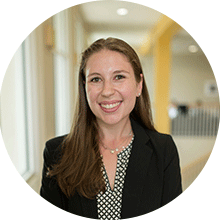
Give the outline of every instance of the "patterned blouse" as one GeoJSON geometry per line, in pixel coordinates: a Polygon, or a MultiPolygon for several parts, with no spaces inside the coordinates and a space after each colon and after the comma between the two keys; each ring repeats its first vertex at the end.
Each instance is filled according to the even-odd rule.
{"type": "Polygon", "coordinates": [[[122,196],[123,189],[124,185],[124,181],[126,173],[126,170],[128,166],[129,158],[131,154],[132,144],[134,138],[133,136],[132,140],[127,147],[118,154],[117,155],[117,164],[115,178],[114,187],[112,191],[107,174],[107,173],[103,164],[102,170],[106,186],[106,191],[104,192],[105,193],[101,192],[97,195],[97,202],[98,218],[101,220],[117,220],[121,218],[122,196]]]}

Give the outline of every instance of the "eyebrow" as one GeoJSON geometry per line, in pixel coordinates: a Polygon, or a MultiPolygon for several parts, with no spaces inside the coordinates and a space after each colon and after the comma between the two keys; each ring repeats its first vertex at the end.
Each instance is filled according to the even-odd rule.
{"type": "MultiPolygon", "coordinates": [[[[122,73],[122,72],[130,74],[131,73],[125,70],[116,70],[112,73],[115,74],[122,73]]],[[[88,73],[87,77],[90,77],[94,75],[98,75],[101,76],[101,74],[96,72],[94,72],[89,74],[88,73]]]]}
{"type": "Polygon", "coordinates": [[[113,72],[113,74],[117,73],[115,74],[123,72],[126,73],[130,74],[131,73],[125,70],[117,70],[113,72]]]}
{"type": "Polygon", "coordinates": [[[97,75],[101,76],[102,75],[96,72],[93,73],[90,73],[86,76],[87,78],[93,76],[93,75],[97,75]]]}

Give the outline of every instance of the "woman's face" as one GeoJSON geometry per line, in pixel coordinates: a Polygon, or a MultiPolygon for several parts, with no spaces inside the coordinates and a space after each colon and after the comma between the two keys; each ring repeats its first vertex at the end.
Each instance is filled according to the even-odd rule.
{"type": "Polygon", "coordinates": [[[110,125],[117,124],[120,122],[128,119],[131,112],[135,106],[136,98],[141,92],[142,88],[142,73],[141,76],[141,81],[138,83],[136,82],[134,72],[132,67],[126,56],[118,52],[113,51],[104,49],[94,54],[88,59],[85,72],[86,76],[86,80],[85,84],[87,99],[91,110],[97,118],[97,121],[100,125],[104,123],[110,125]]]}

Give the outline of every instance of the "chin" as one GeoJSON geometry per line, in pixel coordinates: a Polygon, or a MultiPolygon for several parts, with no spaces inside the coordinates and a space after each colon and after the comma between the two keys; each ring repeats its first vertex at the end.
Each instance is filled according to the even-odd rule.
{"type": "MultiPolygon", "coordinates": [[[[100,121],[102,123],[109,125],[115,125],[119,123],[124,120],[126,120],[127,117],[123,117],[119,116],[121,117],[115,116],[111,117],[113,116],[109,116],[107,117],[99,118],[98,121],[100,121]]],[[[129,116],[128,117],[129,119],[129,116]]]]}

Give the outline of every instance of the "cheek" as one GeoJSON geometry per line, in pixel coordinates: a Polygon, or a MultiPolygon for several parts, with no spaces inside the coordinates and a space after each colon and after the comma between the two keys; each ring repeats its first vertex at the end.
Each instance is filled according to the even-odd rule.
{"type": "Polygon", "coordinates": [[[137,89],[135,85],[131,85],[128,87],[126,87],[126,90],[125,88],[123,92],[124,96],[125,96],[129,99],[131,100],[136,99],[136,97],[137,89]]]}
{"type": "Polygon", "coordinates": [[[88,103],[92,103],[96,100],[97,94],[96,90],[93,90],[95,89],[90,87],[90,86],[87,86],[86,89],[86,94],[88,102],[88,103]]]}

